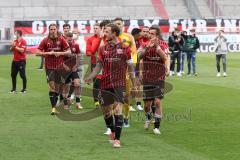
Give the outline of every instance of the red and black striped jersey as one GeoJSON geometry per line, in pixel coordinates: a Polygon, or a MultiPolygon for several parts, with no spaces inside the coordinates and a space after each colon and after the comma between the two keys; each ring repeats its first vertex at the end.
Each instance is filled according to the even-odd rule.
{"type": "Polygon", "coordinates": [[[65,56],[64,59],[64,64],[67,65],[71,70],[77,63],[77,56],[80,56],[80,51],[81,53],[79,45],[73,40],[71,44],[69,44],[71,51],[71,56],[67,57],[69,56],[65,56]]]}
{"type": "MultiPolygon", "coordinates": [[[[43,39],[38,47],[38,49],[44,52],[52,52],[50,51],[58,52],[62,52],[66,51],[69,47],[69,46],[65,39],[61,36],[60,36],[54,40],[50,39],[47,37],[43,39]]],[[[64,61],[64,56],[61,56],[57,57],[54,55],[45,55],[45,68],[48,69],[56,69],[61,66],[64,61]]]]}
{"type": "MultiPolygon", "coordinates": [[[[160,80],[164,80],[166,75],[165,72],[166,72],[165,63],[161,58],[157,52],[157,46],[156,48],[155,46],[148,49],[146,54],[143,57],[143,82],[144,84],[155,83],[159,82],[160,80]]],[[[167,43],[161,40],[160,39],[160,44],[159,44],[161,48],[164,52],[166,55],[167,53],[167,43]]]]}
{"type": "Polygon", "coordinates": [[[111,44],[107,43],[104,45],[100,47],[99,52],[98,62],[102,63],[103,68],[102,72],[103,70],[101,81],[101,87],[102,89],[113,88],[124,87],[126,82],[127,65],[127,61],[131,59],[131,48],[125,45],[121,42],[120,41],[116,44],[111,44]]]}

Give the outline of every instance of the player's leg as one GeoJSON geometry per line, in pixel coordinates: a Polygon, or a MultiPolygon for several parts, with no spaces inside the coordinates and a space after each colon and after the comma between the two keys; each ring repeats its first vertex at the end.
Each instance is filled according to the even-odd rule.
{"type": "Polygon", "coordinates": [[[26,61],[22,61],[20,62],[20,66],[19,70],[20,76],[22,80],[23,84],[23,89],[22,87],[21,93],[25,93],[26,91],[27,84],[26,71],[26,61]]]}
{"type": "Polygon", "coordinates": [[[192,52],[192,56],[191,60],[192,58],[192,63],[193,75],[197,76],[196,67],[196,52],[192,52]]]}
{"type": "Polygon", "coordinates": [[[12,91],[11,89],[10,93],[16,93],[16,85],[17,81],[18,67],[16,63],[18,62],[16,62],[12,61],[11,71],[12,85],[12,91]]]}
{"type": "Polygon", "coordinates": [[[126,91],[124,93],[124,98],[125,100],[123,106],[123,111],[124,123],[124,127],[130,127],[129,123],[129,119],[130,105],[130,98],[129,100],[131,88],[132,87],[130,79],[126,79],[126,91]]]}
{"type": "Polygon", "coordinates": [[[49,88],[49,98],[51,103],[52,109],[51,115],[55,115],[57,113],[56,109],[57,99],[58,93],[56,89],[57,89],[56,86],[55,79],[56,75],[56,71],[54,70],[46,70],[47,79],[49,88]]]}
{"type": "Polygon", "coordinates": [[[226,77],[227,75],[226,71],[227,73],[227,65],[226,54],[222,54],[222,58],[223,68],[223,72],[224,70],[223,76],[226,77]]]}
{"type": "Polygon", "coordinates": [[[191,73],[191,56],[192,56],[190,52],[188,52],[187,55],[187,61],[188,71],[187,75],[190,75],[191,73]]]}
{"type": "Polygon", "coordinates": [[[220,77],[221,76],[220,67],[220,63],[221,55],[216,55],[216,61],[217,73],[217,77],[220,77]]]}
{"type": "Polygon", "coordinates": [[[76,108],[79,109],[83,109],[83,108],[80,103],[81,88],[80,77],[79,77],[77,72],[73,72],[72,78],[73,80],[74,92],[76,99],[76,108]]]}
{"type": "Polygon", "coordinates": [[[123,118],[122,111],[123,107],[123,103],[119,102],[118,101],[114,110],[114,114],[115,126],[115,139],[113,145],[113,147],[117,148],[121,147],[120,143],[121,131],[122,133],[123,118]]]}
{"type": "Polygon", "coordinates": [[[153,130],[154,134],[160,134],[160,124],[162,117],[162,109],[161,102],[160,98],[155,98],[154,103],[154,104],[156,107],[156,108],[154,116],[154,120],[155,120],[154,124],[154,128],[153,130]]]}
{"type": "Polygon", "coordinates": [[[181,59],[181,51],[180,51],[179,52],[178,51],[176,56],[177,62],[177,76],[182,76],[180,71],[181,59]]]}
{"type": "Polygon", "coordinates": [[[173,76],[174,74],[175,66],[176,54],[174,51],[171,55],[171,59],[170,68],[170,76],[173,76]]]}
{"type": "Polygon", "coordinates": [[[154,134],[160,134],[160,123],[163,116],[163,111],[162,113],[163,108],[161,102],[161,101],[164,97],[164,93],[165,83],[163,80],[159,82],[158,85],[155,86],[157,87],[156,90],[154,92],[154,106],[156,107],[154,115],[154,128],[153,130],[154,134]]]}
{"type": "Polygon", "coordinates": [[[145,129],[149,129],[151,122],[152,116],[151,111],[151,107],[153,103],[154,102],[150,99],[144,99],[144,108],[146,119],[144,126],[145,129]]]}

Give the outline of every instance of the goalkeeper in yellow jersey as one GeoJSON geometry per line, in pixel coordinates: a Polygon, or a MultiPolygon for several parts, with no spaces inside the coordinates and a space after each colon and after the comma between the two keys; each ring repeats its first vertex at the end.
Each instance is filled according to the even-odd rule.
{"type": "MultiPolygon", "coordinates": [[[[138,63],[137,62],[137,52],[136,45],[134,39],[132,35],[123,31],[124,25],[123,19],[121,18],[115,18],[112,22],[120,28],[120,33],[119,37],[122,42],[127,46],[129,46],[131,50],[131,54],[133,61],[134,64],[138,63]]],[[[128,97],[132,96],[130,94],[132,86],[132,84],[128,74],[126,76],[126,89],[125,96],[126,98],[125,103],[123,107],[124,124],[123,125],[124,127],[128,127],[130,126],[128,121],[129,117],[129,111],[135,111],[135,109],[130,106],[130,98],[128,97]]]]}

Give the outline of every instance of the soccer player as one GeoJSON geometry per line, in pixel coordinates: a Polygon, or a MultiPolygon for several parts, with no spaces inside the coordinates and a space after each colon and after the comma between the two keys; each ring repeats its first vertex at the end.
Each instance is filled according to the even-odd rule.
{"type": "MultiPolygon", "coordinates": [[[[65,23],[63,26],[63,35],[62,35],[67,42],[67,36],[71,29],[71,26],[69,24],[65,23]]],[[[74,95],[72,99],[71,99],[71,95],[72,95],[75,89],[74,84],[72,84],[71,83],[70,88],[68,95],[68,99],[70,100],[70,103],[74,103],[72,101],[73,98],[74,100],[74,95]]],[[[64,100],[63,99],[63,95],[61,93],[60,95],[60,101],[64,100]]],[[[60,86],[60,92],[62,92],[62,86],[60,86]]]]}
{"type": "Polygon", "coordinates": [[[64,71],[65,69],[64,74],[66,74],[65,81],[65,85],[63,85],[63,90],[64,104],[64,108],[67,109],[69,108],[67,99],[68,97],[68,84],[70,83],[72,87],[72,83],[73,84],[75,96],[76,96],[76,108],[79,109],[83,109],[80,103],[80,95],[81,91],[80,82],[80,78],[77,72],[80,62],[81,57],[79,45],[73,40],[73,35],[71,32],[67,32],[69,33],[65,34],[68,45],[69,44],[71,51],[72,55],[70,56],[65,56],[63,65],[64,71]]]}
{"type": "MultiPolygon", "coordinates": [[[[141,37],[139,41],[140,45],[144,45],[148,43],[149,41],[149,27],[147,26],[145,26],[142,28],[141,37]]],[[[138,49],[140,47],[139,45],[138,49]]]]}
{"type": "Polygon", "coordinates": [[[45,57],[45,67],[48,85],[49,85],[49,96],[52,107],[51,115],[55,115],[57,113],[56,106],[57,101],[59,93],[59,84],[60,74],[59,70],[62,65],[64,61],[64,55],[71,55],[71,52],[68,44],[61,34],[58,32],[58,28],[56,24],[50,24],[49,27],[49,35],[42,40],[36,52],[37,55],[40,55],[45,57]]]}
{"type": "MultiPolygon", "coordinates": [[[[137,62],[137,52],[136,45],[134,39],[132,35],[123,31],[124,27],[124,22],[122,18],[120,18],[118,17],[113,20],[114,24],[118,26],[120,30],[120,34],[119,37],[123,43],[131,48],[131,56],[133,60],[133,63],[136,64],[137,62]]],[[[130,93],[132,86],[131,82],[129,78],[129,75],[126,75],[126,93],[125,93],[127,98],[125,102],[123,110],[124,120],[124,127],[130,127],[129,122],[129,111],[135,111],[135,109],[134,108],[130,106],[130,101],[129,96],[130,98],[130,93]]]]}
{"type": "MultiPolygon", "coordinates": [[[[101,28],[99,23],[95,23],[97,24],[94,24],[94,35],[90,37],[87,41],[86,50],[86,55],[91,57],[91,72],[96,66],[96,60],[98,57],[98,51],[100,44],[102,40],[101,33],[101,28]]],[[[98,94],[97,89],[99,89],[100,85],[100,77],[98,76],[92,81],[94,81],[93,86],[93,96],[96,108],[97,107],[99,106],[98,98],[98,94]]]]}
{"type": "Polygon", "coordinates": [[[217,37],[214,39],[216,48],[216,55],[217,77],[220,77],[221,76],[220,67],[220,61],[222,58],[223,70],[223,76],[225,77],[227,76],[226,69],[227,68],[226,63],[227,46],[227,39],[224,35],[224,31],[222,30],[220,30],[217,37]]]}
{"type": "Polygon", "coordinates": [[[27,42],[23,39],[22,35],[22,31],[18,30],[15,31],[16,38],[17,39],[13,41],[11,46],[9,50],[13,52],[13,58],[11,70],[12,84],[12,91],[11,89],[10,93],[16,93],[16,89],[17,75],[19,71],[20,75],[20,76],[23,82],[23,87],[20,93],[26,93],[27,81],[25,69],[26,69],[26,54],[27,42]]]}
{"type": "MultiPolygon", "coordinates": [[[[136,44],[136,48],[138,49],[141,45],[141,42],[143,38],[142,39],[143,34],[142,36],[142,30],[138,28],[134,28],[131,32],[132,35],[134,39],[136,44]]],[[[139,111],[143,111],[143,109],[141,103],[141,99],[138,99],[142,96],[140,95],[138,95],[136,99],[137,100],[136,105],[137,103],[137,108],[139,111]]],[[[139,91],[141,88],[141,86],[137,86],[138,88],[139,91]]]]}
{"type": "Polygon", "coordinates": [[[102,69],[103,73],[101,80],[101,99],[100,103],[104,110],[111,107],[114,103],[114,118],[110,109],[109,112],[104,112],[106,121],[108,125],[111,129],[112,133],[109,137],[110,142],[113,142],[113,147],[121,147],[120,142],[121,130],[122,132],[123,119],[122,110],[124,102],[124,92],[126,84],[126,74],[128,69],[130,78],[132,81],[134,90],[136,85],[134,68],[133,63],[131,56],[131,52],[130,47],[126,46],[118,39],[120,32],[119,27],[114,24],[108,24],[105,28],[104,33],[106,37],[107,43],[101,47],[100,46],[98,61],[92,73],[85,79],[86,83],[90,83],[97,75],[102,69]]]}
{"type": "Polygon", "coordinates": [[[139,48],[138,53],[138,61],[142,60],[143,62],[143,75],[142,79],[144,94],[144,108],[147,119],[144,126],[146,130],[150,127],[151,113],[150,109],[153,104],[156,107],[154,117],[155,121],[154,124],[154,128],[153,130],[154,134],[160,134],[160,123],[162,116],[162,108],[161,99],[163,98],[164,94],[164,81],[166,73],[166,66],[165,66],[168,58],[166,53],[165,50],[167,49],[167,45],[161,40],[160,41],[161,32],[159,26],[155,26],[150,27],[149,31],[150,39],[148,43],[145,46],[143,45],[139,48]]]}
{"type": "MultiPolygon", "coordinates": [[[[98,58],[98,53],[99,47],[104,45],[106,43],[106,39],[104,36],[104,30],[107,24],[111,23],[111,21],[107,20],[103,20],[99,25],[98,23],[94,25],[94,35],[87,40],[86,54],[87,56],[91,56],[91,72],[96,67],[96,63],[98,58]]],[[[102,74],[100,73],[94,78],[93,83],[93,96],[95,104],[96,108],[97,107],[100,105],[98,96],[100,93],[100,85],[102,74]]],[[[105,135],[109,135],[111,134],[111,130],[106,121],[105,121],[107,129],[106,132],[104,132],[105,135]]],[[[106,111],[104,109],[103,112],[105,112],[106,111]]],[[[107,113],[109,111],[107,110],[106,110],[107,113]]]]}

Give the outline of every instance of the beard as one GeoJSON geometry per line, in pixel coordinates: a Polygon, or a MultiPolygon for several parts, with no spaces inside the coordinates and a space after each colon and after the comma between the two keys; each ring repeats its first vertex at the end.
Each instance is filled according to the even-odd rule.
{"type": "Polygon", "coordinates": [[[55,33],[50,33],[49,36],[49,38],[53,40],[57,38],[59,36],[55,33]]]}

